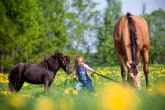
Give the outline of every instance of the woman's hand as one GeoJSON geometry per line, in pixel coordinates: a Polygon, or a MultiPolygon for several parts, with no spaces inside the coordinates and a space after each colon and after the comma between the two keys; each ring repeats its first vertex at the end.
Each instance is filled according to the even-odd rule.
{"type": "Polygon", "coordinates": [[[91,75],[91,77],[94,77],[95,72],[92,72],[91,75]]]}
{"type": "Polygon", "coordinates": [[[78,77],[75,75],[74,74],[73,79],[76,79],[78,77]]]}

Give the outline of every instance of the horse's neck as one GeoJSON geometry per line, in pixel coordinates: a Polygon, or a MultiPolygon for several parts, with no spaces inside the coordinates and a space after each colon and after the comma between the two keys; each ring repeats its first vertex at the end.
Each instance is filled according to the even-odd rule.
{"type": "Polygon", "coordinates": [[[56,59],[54,61],[50,60],[52,65],[54,65],[54,67],[52,68],[49,69],[54,72],[56,75],[57,72],[60,68],[60,66],[58,58],[54,58],[56,59]]]}
{"type": "Polygon", "coordinates": [[[52,60],[48,61],[46,60],[39,63],[38,64],[38,65],[43,67],[50,71],[53,71],[55,75],[60,68],[60,63],[58,59],[59,58],[55,58],[52,62],[52,60]],[[53,66],[52,67],[52,65],[53,65],[53,66]]]}

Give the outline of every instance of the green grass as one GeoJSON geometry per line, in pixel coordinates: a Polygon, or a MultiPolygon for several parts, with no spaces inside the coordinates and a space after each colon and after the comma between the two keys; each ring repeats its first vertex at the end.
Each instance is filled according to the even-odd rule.
{"type": "MultiPolygon", "coordinates": [[[[50,106],[52,100],[53,102],[53,109],[64,109],[85,110],[83,109],[92,110],[94,109],[97,110],[109,109],[103,106],[105,103],[100,101],[103,94],[101,94],[101,93],[106,85],[109,85],[110,88],[113,82],[103,78],[96,75],[93,79],[92,77],[93,85],[94,87],[96,92],[94,93],[89,93],[87,89],[85,87],[78,95],[74,95],[72,92],[74,89],[75,84],[76,86],[76,82],[70,83],[71,78],[73,77],[69,76],[68,79],[66,86],[64,86],[64,82],[66,77],[66,74],[61,70],[57,73],[56,77],[49,90],[49,92],[47,95],[44,91],[43,85],[36,85],[28,84],[27,86],[23,86],[23,87],[19,93],[18,93],[20,97],[22,96],[26,98],[25,104],[21,104],[24,106],[17,107],[13,107],[9,100],[11,95],[5,95],[1,92],[0,101],[0,110],[13,109],[25,109],[29,110],[30,109],[34,110],[33,109],[37,110],[36,106],[39,105],[42,107],[42,103],[40,104],[40,101],[44,100],[48,100],[48,105],[46,104],[45,106],[50,106]],[[63,91],[67,90],[71,93],[67,94],[63,91]]],[[[152,90],[148,91],[146,90],[145,85],[145,78],[143,73],[141,69],[140,75],[141,73],[142,90],[138,91],[136,90],[135,92],[137,95],[140,101],[140,103],[136,109],[141,110],[141,109],[146,110],[150,109],[151,110],[163,110],[165,106],[164,104],[165,96],[165,90],[164,93],[163,93],[157,90],[157,88],[159,89],[163,89],[156,86],[161,82],[165,82],[165,65],[159,65],[155,64],[150,66],[150,73],[149,75],[150,83],[152,86],[152,90]]],[[[121,81],[120,70],[118,66],[114,66],[116,67],[99,67],[95,68],[96,71],[107,76],[116,80],[121,81]]],[[[7,83],[2,83],[4,84],[0,84],[0,91],[5,91],[7,88],[7,83]]],[[[105,102],[109,101],[107,96],[105,100],[105,102]]],[[[165,85],[161,86],[159,87],[165,87],[165,85]]],[[[125,109],[121,109],[119,110],[123,110],[125,109]]],[[[133,103],[132,101],[130,104],[133,103]]],[[[45,104],[44,101],[43,104],[45,104]]],[[[20,99],[16,100],[17,101],[20,99]]],[[[52,109],[51,107],[50,110],[52,109]]]]}

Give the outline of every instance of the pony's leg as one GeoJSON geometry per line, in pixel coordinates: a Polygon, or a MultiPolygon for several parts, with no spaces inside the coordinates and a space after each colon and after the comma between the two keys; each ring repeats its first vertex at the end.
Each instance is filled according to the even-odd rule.
{"type": "Polygon", "coordinates": [[[44,89],[46,93],[48,92],[49,82],[50,81],[46,80],[44,82],[44,89]]]}
{"type": "Polygon", "coordinates": [[[50,87],[53,81],[49,82],[48,88],[49,87],[50,87]]]}
{"type": "Polygon", "coordinates": [[[149,58],[148,53],[148,49],[144,49],[142,50],[142,54],[144,65],[143,69],[145,76],[146,82],[146,86],[148,89],[149,85],[149,81],[148,77],[149,71],[148,60],[149,58]]]}
{"type": "Polygon", "coordinates": [[[15,90],[14,82],[10,80],[9,79],[8,89],[10,92],[14,92],[15,90]]]}
{"type": "Polygon", "coordinates": [[[24,83],[24,81],[22,80],[17,84],[16,89],[16,91],[19,92],[22,87],[24,83]]]}
{"type": "Polygon", "coordinates": [[[123,57],[122,56],[118,51],[117,55],[120,66],[121,72],[121,76],[124,83],[126,80],[126,73],[124,68],[123,57]]]}

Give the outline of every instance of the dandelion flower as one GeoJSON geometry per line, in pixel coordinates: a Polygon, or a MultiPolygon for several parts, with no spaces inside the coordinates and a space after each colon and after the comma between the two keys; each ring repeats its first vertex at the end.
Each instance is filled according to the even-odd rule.
{"type": "Polygon", "coordinates": [[[65,94],[69,95],[70,94],[70,90],[69,89],[65,89],[64,92],[65,94]]]}
{"type": "Polygon", "coordinates": [[[160,94],[165,95],[165,82],[161,82],[157,84],[159,85],[156,86],[156,91],[160,94]]]}
{"type": "Polygon", "coordinates": [[[25,98],[21,96],[16,94],[12,94],[11,96],[10,94],[8,101],[10,106],[14,108],[18,108],[16,109],[21,108],[25,106],[25,98]]]}
{"type": "Polygon", "coordinates": [[[72,94],[73,93],[75,95],[79,94],[78,93],[78,91],[77,90],[73,90],[72,94]]]}
{"type": "Polygon", "coordinates": [[[42,97],[44,98],[39,99],[37,102],[35,110],[54,110],[55,108],[55,104],[53,100],[52,99],[47,97],[42,97]]]}
{"type": "Polygon", "coordinates": [[[24,83],[23,86],[24,87],[26,87],[30,85],[28,83],[24,83]]]}
{"type": "Polygon", "coordinates": [[[106,86],[102,95],[99,96],[101,96],[101,100],[105,109],[112,110],[132,110],[136,108],[137,104],[139,101],[139,99],[134,91],[134,90],[131,89],[131,88],[116,84],[112,84],[111,86],[106,86]]]}

